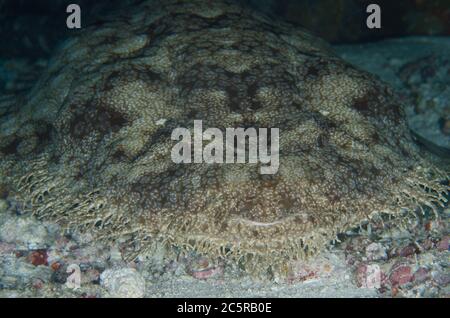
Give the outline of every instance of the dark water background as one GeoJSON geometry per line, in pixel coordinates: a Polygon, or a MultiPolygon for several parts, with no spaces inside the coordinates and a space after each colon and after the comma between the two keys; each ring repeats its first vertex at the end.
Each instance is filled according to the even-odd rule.
{"type": "MultiPolygon", "coordinates": [[[[444,0],[325,0],[230,0],[236,2],[240,2],[251,7],[295,24],[301,25],[334,44],[374,41],[390,37],[397,37],[413,35],[450,35],[450,0],[444,0]],[[365,24],[367,16],[366,9],[370,3],[375,3],[380,5],[382,9],[382,28],[378,30],[369,30],[365,24]]],[[[0,0],[0,58],[14,58],[21,57],[34,58],[48,56],[56,45],[72,32],[65,27],[66,16],[66,7],[71,3],[79,4],[82,10],[82,22],[85,26],[99,20],[103,15],[127,5],[142,2],[142,0],[8,0],[0,0]]]]}

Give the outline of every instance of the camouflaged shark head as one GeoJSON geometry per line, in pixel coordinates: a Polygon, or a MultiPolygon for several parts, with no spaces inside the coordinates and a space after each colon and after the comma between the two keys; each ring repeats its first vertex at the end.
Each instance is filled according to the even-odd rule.
{"type": "Polygon", "coordinates": [[[18,200],[40,217],[56,220],[72,229],[92,231],[101,239],[129,241],[129,258],[142,253],[156,241],[181,251],[193,249],[208,255],[248,261],[266,267],[294,258],[300,258],[317,253],[341,232],[381,213],[397,215],[426,205],[433,209],[447,201],[448,175],[422,156],[408,129],[401,104],[389,87],[367,73],[357,70],[334,55],[325,43],[303,30],[223,1],[165,1],[163,5],[145,2],[84,30],[65,44],[53,58],[47,70],[17,111],[1,118],[0,173],[4,182],[11,185],[18,200]],[[280,128],[279,171],[273,175],[259,174],[260,164],[176,164],[171,159],[171,132],[178,127],[192,128],[195,119],[202,120],[204,126],[225,129],[231,127],[280,128]]]}

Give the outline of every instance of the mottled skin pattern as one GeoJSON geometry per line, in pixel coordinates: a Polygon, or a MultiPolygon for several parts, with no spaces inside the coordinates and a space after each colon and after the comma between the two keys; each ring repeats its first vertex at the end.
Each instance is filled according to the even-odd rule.
{"type": "Polygon", "coordinates": [[[333,55],[325,44],[305,31],[225,2],[216,1],[165,2],[164,6],[146,2],[91,28],[86,28],[60,50],[17,114],[4,115],[1,124],[0,159],[0,177],[14,195],[40,217],[54,219],[72,228],[96,232],[100,238],[130,241],[130,257],[142,252],[154,242],[163,242],[182,251],[193,248],[209,255],[243,260],[265,268],[289,259],[299,258],[316,253],[340,232],[371,217],[377,212],[396,214],[403,208],[412,210],[421,205],[435,206],[444,202],[448,187],[448,177],[422,157],[408,130],[401,106],[389,88],[370,75],[354,68],[333,55]],[[175,127],[193,127],[193,119],[203,119],[203,127],[259,127],[280,129],[280,168],[276,175],[260,175],[258,164],[174,164],[169,154],[175,142],[169,138],[175,127]]]}

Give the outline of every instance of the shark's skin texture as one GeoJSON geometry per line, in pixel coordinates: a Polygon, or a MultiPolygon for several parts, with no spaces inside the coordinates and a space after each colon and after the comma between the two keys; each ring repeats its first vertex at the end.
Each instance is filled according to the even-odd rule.
{"type": "Polygon", "coordinates": [[[407,127],[402,107],[390,88],[369,74],[358,70],[336,57],[324,42],[305,31],[226,2],[216,1],[166,2],[161,6],[148,1],[123,11],[95,26],[83,29],[80,35],[68,41],[53,58],[48,69],[21,104],[19,110],[3,114],[0,129],[0,175],[4,189],[39,217],[55,220],[71,229],[93,231],[100,239],[128,242],[126,256],[132,258],[159,242],[180,252],[192,249],[210,256],[240,261],[249,272],[281,268],[287,260],[307,257],[320,251],[341,232],[383,212],[395,215],[424,206],[434,209],[445,202],[449,188],[446,167],[437,167],[422,156],[407,127]],[[171,131],[177,127],[192,127],[195,119],[203,119],[203,126],[220,128],[257,127],[280,129],[280,168],[276,175],[261,175],[257,164],[174,164],[171,159],[171,131]]]}

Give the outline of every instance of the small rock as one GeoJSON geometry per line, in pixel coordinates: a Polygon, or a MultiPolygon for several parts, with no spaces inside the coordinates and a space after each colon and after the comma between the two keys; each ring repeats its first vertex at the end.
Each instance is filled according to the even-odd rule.
{"type": "Polygon", "coordinates": [[[433,246],[433,242],[429,239],[424,240],[421,244],[422,245],[420,245],[423,250],[430,250],[433,246]]]}
{"type": "Polygon", "coordinates": [[[32,264],[23,258],[17,258],[13,255],[0,258],[0,286],[4,288],[12,289],[19,288],[26,288],[32,286],[34,279],[38,279],[45,283],[49,281],[51,275],[51,271],[50,267],[46,266],[36,266],[32,264]],[[12,281],[15,285],[11,285],[12,281]]]}
{"type": "Polygon", "coordinates": [[[0,254],[8,254],[14,252],[15,250],[16,245],[15,244],[0,242],[0,254]]]}
{"type": "Polygon", "coordinates": [[[22,218],[12,217],[6,219],[3,224],[0,224],[0,240],[5,242],[18,244],[18,248],[23,248],[31,250],[35,250],[45,248],[49,245],[49,234],[45,226],[41,224],[31,217],[22,218]]]}
{"type": "Polygon", "coordinates": [[[27,258],[30,263],[36,266],[43,265],[48,265],[47,258],[47,251],[45,250],[35,250],[37,251],[32,251],[28,256],[27,258]]]}
{"type": "Polygon", "coordinates": [[[366,283],[366,279],[367,265],[364,264],[357,267],[355,275],[356,281],[356,286],[360,288],[365,287],[366,283]]]}
{"type": "Polygon", "coordinates": [[[449,238],[450,237],[446,236],[441,240],[439,241],[437,245],[437,249],[440,251],[447,251],[449,248],[449,238]]]}
{"type": "Polygon", "coordinates": [[[195,278],[198,279],[205,280],[209,278],[215,277],[223,275],[223,267],[219,266],[218,267],[214,267],[205,269],[204,270],[192,271],[191,275],[195,278]]]}
{"type": "Polygon", "coordinates": [[[413,245],[408,245],[400,250],[399,255],[403,257],[407,257],[412,255],[416,253],[416,247],[413,245]]]}
{"type": "Polygon", "coordinates": [[[33,279],[31,284],[34,289],[42,289],[43,285],[44,287],[44,283],[41,279],[37,278],[35,278],[33,279]]]}
{"type": "Polygon", "coordinates": [[[356,271],[356,283],[359,288],[377,289],[381,287],[381,285],[383,278],[382,272],[378,264],[363,264],[358,267],[356,271]]]}
{"type": "Polygon", "coordinates": [[[421,267],[414,273],[413,277],[413,281],[416,283],[422,283],[428,279],[430,277],[429,272],[426,268],[422,267],[421,267]]]}
{"type": "Polygon", "coordinates": [[[53,270],[52,274],[51,275],[51,281],[58,284],[65,284],[69,275],[66,271],[67,270],[67,266],[65,266],[60,263],[53,263],[51,267],[53,270]],[[58,264],[59,265],[54,265],[54,264],[58,264]]]}
{"type": "Polygon", "coordinates": [[[392,297],[396,297],[399,291],[397,287],[396,286],[392,286],[394,287],[391,287],[391,293],[392,297]]]}
{"type": "Polygon", "coordinates": [[[96,269],[89,269],[82,273],[82,278],[81,283],[94,283],[98,284],[100,279],[100,272],[96,269]]]}
{"type": "Polygon", "coordinates": [[[448,273],[441,271],[436,271],[432,273],[433,280],[441,287],[444,287],[450,284],[450,276],[448,273]]]}
{"type": "Polygon", "coordinates": [[[385,260],[387,259],[387,255],[385,247],[382,244],[378,243],[371,243],[373,244],[369,244],[366,248],[366,256],[369,261],[381,260],[385,260]]]}
{"type": "Polygon", "coordinates": [[[106,270],[101,274],[100,279],[101,285],[107,289],[111,297],[122,298],[142,298],[145,293],[145,281],[141,275],[134,269],[128,268],[123,268],[121,269],[110,269],[106,270]]]}
{"type": "Polygon", "coordinates": [[[62,266],[61,263],[57,262],[53,262],[50,267],[52,268],[52,270],[56,271],[62,266]]]}
{"type": "Polygon", "coordinates": [[[411,267],[406,265],[400,265],[400,266],[393,268],[389,277],[390,283],[391,281],[392,286],[401,286],[406,284],[412,281],[413,276],[412,274],[411,267]]]}
{"type": "Polygon", "coordinates": [[[0,280],[0,289],[15,289],[19,283],[19,279],[17,277],[13,276],[8,276],[2,275],[1,279],[0,280]]]}

